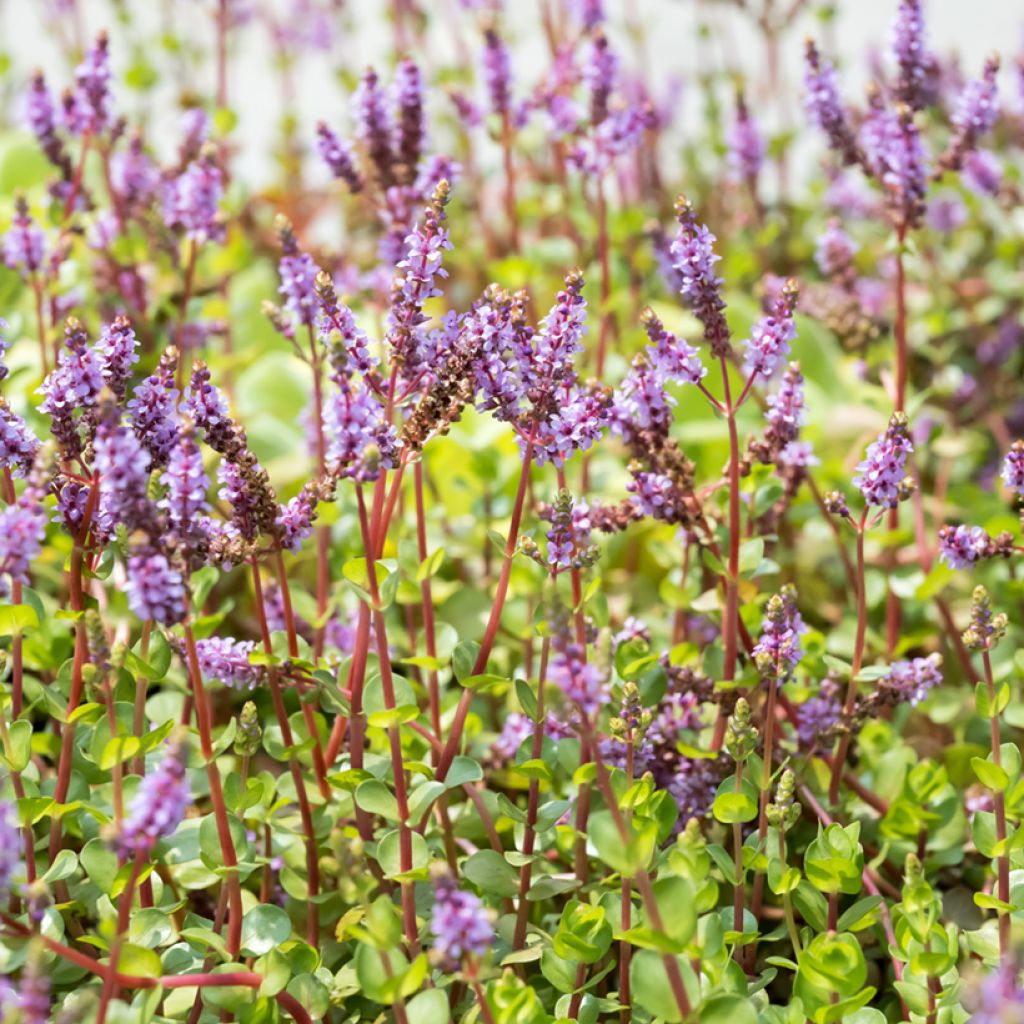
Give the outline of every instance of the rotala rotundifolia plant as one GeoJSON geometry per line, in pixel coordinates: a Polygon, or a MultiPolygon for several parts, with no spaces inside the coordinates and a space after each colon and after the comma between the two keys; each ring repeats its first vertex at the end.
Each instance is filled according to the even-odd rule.
{"type": "MultiPolygon", "coordinates": [[[[44,29],[0,59],[0,923],[0,1024],[276,1024],[475,1024],[775,1024],[1012,1022],[1024,1015],[1024,783],[1020,753],[1024,431],[1021,193],[1024,100],[1015,53],[971,71],[928,26],[923,2],[686,5],[547,0],[528,16],[501,2],[346,4],[323,0],[146,5],[27,4],[44,29]],[[831,18],[893,7],[889,44],[854,53],[831,18]],[[733,6],[758,44],[733,54],[733,6]],[[693,33],[699,61],[665,59],[693,33]],[[866,99],[850,104],[841,83],[867,78],[866,99]]],[[[978,4],[978,34],[999,36],[978,4]]]]}

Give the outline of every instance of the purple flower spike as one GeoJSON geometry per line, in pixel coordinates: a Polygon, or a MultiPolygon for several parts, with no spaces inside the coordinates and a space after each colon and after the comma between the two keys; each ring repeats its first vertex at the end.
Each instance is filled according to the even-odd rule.
{"type": "Polygon", "coordinates": [[[857,246],[844,230],[838,218],[831,218],[825,231],[818,239],[815,255],[815,260],[823,275],[834,277],[844,277],[851,272],[853,258],[857,251],[857,246]]]}
{"type": "Polygon", "coordinates": [[[475,894],[459,889],[455,880],[446,868],[439,868],[434,877],[435,900],[431,920],[431,928],[436,938],[433,946],[434,955],[446,964],[459,963],[468,955],[479,957],[485,956],[493,943],[495,935],[492,916],[475,894]]]}
{"type": "Polygon", "coordinates": [[[824,133],[831,148],[841,156],[845,164],[860,163],[861,155],[839,92],[838,77],[831,62],[821,57],[813,41],[807,40],[805,54],[805,103],[808,114],[824,133]]]}
{"type": "Polygon", "coordinates": [[[777,393],[768,397],[766,417],[775,442],[784,445],[796,439],[805,417],[804,388],[804,380],[798,364],[791,363],[782,378],[781,385],[777,393]]]}
{"type": "Polygon", "coordinates": [[[774,305],[772,314],[763,318],[753,326],[750,339],[745,342],[745,370],[752,376],[758,374],[769,379],[790,352],[790,342],[796,338],[796,329],[793,317],[797,295],[796,283],[790,280],[784,287],[780,296],[774,305]]]}
{"type": "Polygon", "coordinates": [[[186,750],[183,744],[169,746],[156,770],[144,776],[128,808],[128,814],[117,841],[117,846],[125,857],[147,856],[159,840],[172,836],[181,823],[192,800],[186,774],[186,750]]]}
{"type": "Polygon", "coordinates": [[[356,108],[357,130],[358,137],[364,144],[381,183],[386,188],[394,184],[394,155],[391,141],[394,136],[394,130],[388,111],[385,95],[376,72],[370,67],[364,75],[354,98],[356,108]]]}
{"type": "Polygon", "coordinates": [[[256,644],[252,641],[239,641],[226,637],[212,637],[195,642],[201,672],[206,679],[219,682],[233,689],[251,691],[261,682],[262,676],[260,668],[250,663],[249,656],[256,651],[256,644]]]}
{"type": "Polygon", "coordinates": [[[757,125],[751,116],[742,92],[738,92],[736,99],[736,118],[730,130],[728,161],[730,169],[736,179],[743,182],[756,183],[764,162],[765,144],[757,125]]]}
{"type": "Polygon", "coordinates": [[[186,589],[180,573],[170,565],[165,555],[155,551],[144,551],[131,556],[128,562],[126,591],[131,609],[142,620],[150,619],[164,625],[171,625],[180,622],[185,612],[186,589]]]}
{"type": "Polygon", "coordinates": [[[23,862],[24,846],[22,834],[18,827],[17,814],[12,806],[5,801],[0,803],[0,894],[6,895],[12,889],[12,882],[21,867],[23,862]]]}
{"type": "Polygon", "coordinates": [[[423,84],[420,69],[413,60],[406,58],[400,62],[396,70],[393,85],[397,122],[395,149],[403,170],[402,179],[407,182],[413,180],[423,150],[425,138],[425,125],[423,105],[423,84]]]}
{"type": "Polygon", "coordinates": [[[188,546],[196,535],[199,518],[209,510],[207,495],[209,481],[204,469],[201,452],[189,432],[182,432],[178,442],[171,450],[166,467],[160,479],[166,491],[158,506],[166,512],[168,530],[175,538],[188,546]]]}
{"type": "Polygon", "coordinates": [[[1004,459],[1001,476],[1006,486],[1016,491],[1018,495],[1024,497],[1024,441],[1016,440],[1004,459]]]}
{"type": "Polygon", "coordinates": [[[126,317],[122,316],[115,319],[113,323],[102,328],[96,347],[104,380],[120,401],[124,399],[127,383],[132,371],[132,366],[140,360],[137,350],[138,343],[130,322],[126,317]]]}
{"type": "Polygon", "coordinates": [[[583,648],[560,633],[552,642],[555,652],[551,658],[549,678],[562,692],[570,703],[578,708],[588,717],[594,715],[607,700],[607,686],[603,673],[595,664],[586,662],[583,648]]]}
{"type": "Polygon", "coordinates": [[[76,84],[65,110],[65,121],[67,129],[74,134],[97,134],[106,130],[112,123],[110,83],[111,76],[108,40],[104,32],[98,38],[76,70],[75,75],[76,84]]]}
{"type": "Polygon", "coordinates": [[[893,663],[888,675],[879,680],[879,687],[891,692],[896,699],[915,705],[924,700],[930,690],[942,682],[941,659],[937,654],[932,656],[893,663]]]}
{"type": "Polygon", "coordinates": [[[45,258],[45,234],[35,223],[30,213],[26,200],[19,196],[15,203],[15,214],[12,225],[3,238],[3,253],[5,265],[28,277],[41,269],[45,258]]]}
{"type": "Polygon", "coordinates": [[[291,225],[285,218],[279,216],[277,224],[278,235],[282,249],[282,255],[278,265],[281,282],[279,292],[285,299],[285,305],[301,324],[311,326],[315,323],[318,306],[315,285],[319,269],[311,256],[300,248],[291,225]]]}
{"type": "Polygon", "coordinates": [[[163,203],[165,220],[170,228],[182,231],[187,238],[199,244],[209,241],[220,241],[224,235],[224,226],[220,217],[220,205],[223,194],[223,175],[216,161],[216,150],[205,146],[197,158],[189,164],[181,174],[166,184],[163,203]]]}
{"type": "Polygon", "coordinates": [[[959,525],[955,527],[945,526],[939,530],[940,555],[950,568],[955,570],[967,568],[972,568],[974,564],[992,554],[993,540],[984,529],[978,526],[959,525]]]}
{"type": "Polygon", "coordinates": [[[920,0],[900,0],[893,26],[892,46],[898,69],[898,73],[895,85],[895,93],[898,99],[916,111],[924,107],[928,67],[928,53],[926,48],[924,19],[920,0]]]}
{"type": "Polygon", "coordinates": [[[489,28],[485,34],[482,62],[483,75],[492,111],[503,118],[509,117],[511,105],[511,76],[509,52],[505,44],[493,28],[489,28]]]}
{"type": "Polygon", "coordinates": [[[145,151],[141,134],[135,133],[131,138],[126,149],[115,152],[111,158],[110,170],[112,187],[126,208],[133,211],[140,211],[146,208],[157,194],[161,180],[159,170],[145,151]]]}
{"type": "Polygon", "coordinates": [[[590,90],[590,120],[592,126],[600,125],[609,115],[609,100],[615,86],[619,62],[604,33],[598,31],[593,40],[584,69],[584,77],[590,90]]]}
{"type": "Polygon", "coordinates": [[[974,144],[977,138],[991,130],[999,114],[996,77],[999,69],[999,59],[992,56],[986,63],[982,78],[969,81],[964,88],[958,100],[952,116],[952,123],[966,139],[966,149],[974,148],[974,144]]]}
{"type": "Polygon", "coordinates": [[[178,441],[179,431],[176,415],[178,392],[174,385],[174,378],[178,357],[177,350],[172,347],[164,353],[154,374],[144,379],[135,389],[127,407],[136,434],[151,456],[153,467],[158,469],[166,464],[169,456],[178,441]]]}
{"type": "Polygon", "coordinates": [[[129,532],[151,525],[152,509],[148,500],[148,488],[150,472],[150,457],[131,428],[112,422],[103,422],[99,426],[94,444],[94,468],[100,475],[100,510],[111,527],[122,523],[129,532]]]}
{"type": "Polygon", "coordinates": [[[325,426],[330,438],[328,456],[339,473],[354,479],[364,481],[376,480],[382,468],[393,468],[397,461],[399,444],[394,426],[386,422],[383,408],[377,398],[363,386],[354,384],[350,380],[339,377],[336,379],[337,389],[330,399],[325,410],[325,426]]]}
{"type": "Polygon", "coordinates": [[[906,416],[897,412],[892,417],[887,428],[868,448],[865,459],[857,468],[860,474],[853,482],[860,490],[867,505],[882,508],[895,508],[901,498],[907,457],[913,450],[908,431],[906,416]]]}
{"type": "Polygon", "coordinates": [[[312,532],[318,497],[315,485],[308,484],[286,504],[280,507],[277,522],[282,547],[293,552],[298,551],[304,541],[312,532]]]}
{"type": "Polygon", "coordinates": [[[15,476],[24,476],[28,474],[39,447],[39,442],[28,426],[19,416],[12,412],[4,399],[0,396],[0,469],[10,470],[15,476]]]}
{"type": "Polygon", "coordinates": [[[365,183],[355,164],[354,156],[350,146],[328,127],[325,123],[320,122],[317,129],[317,150],[334,177],[345,181],[351,191],[356,194],[361,191],[365,183]]]}
{"type": "Polygon", "coordinates": [[[753,649],[753,655],[759,670],[763,676],[779,679],[785,678],[801,659],[802,653],[799,634],[803,625],[792,599],[776,594],[769,600],[760,639],[753,649]]]}
{"type": "Polygon", "coordinates": [[[44,397],[39,406],[40,411],[51,418],[51,432],[67,457],[75,457],[80,453],[81,441],[78,422],[73,415],[76,409],[93,407],[104,384],[100,362],[95,351],[88,347],[85,331],[76,319],[68,319],[64,346],[60,353],[57,366],[45,379],[39,390],[44,397]]]}
{"type": "Polygon", "coordinates": [[[728,352],[730,333],[724,315],[725,303],[721,296],[722,279],[715,274],[714,266],[721,258],[714,251],[715,237],[706,226],[698,223],[693,206],[681,196],[675,205],[679,229],[671,248],[673,265],[679,276],[680,294],[704,325],[704,336],[711,346],[712,353],[717,359],[728,352]]]}

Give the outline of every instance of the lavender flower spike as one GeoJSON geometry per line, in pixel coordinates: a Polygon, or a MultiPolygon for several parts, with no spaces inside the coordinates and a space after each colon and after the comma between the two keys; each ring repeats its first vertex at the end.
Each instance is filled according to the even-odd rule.
{"type": "Polygon", "coordinates": [[[185,612],[186,589],[181,574],[171,566],[165,554],[150,550],[144,550],[129,557],[126,590],[130,608],[142,620],[151,619],[166,626],[180,622],[185,612]]]}
{"type": "Polygon", "coordinates": [[[319,122],[317,129],[317,151],[335,178],[343,179],[354,194],[360,192],[366,183],[355,165],[355,160],[350,146],[336,135],[325,123],[319,122]]]}
{"type": "Polygon", "coordinates": [[[492,111],[505,119],[510,115],[511,103],[511,75],[509,54],[506,45],[493,28],[489,28],[485,33],[485,46],[482,60],[483,74],[492,111]]]}
{"type": "Polygon", "coordinates": [[[730,132],[728,161],[731,172],[738,180],[755,186],[764,161],[765,151],[765,144],[756,124],[751,116],[742,91],[737,91],[736,100],[736,117],[730,132]]]}
{"type": "Polygon", "coordinates": [[[473,893],[459,889],[447,866],[438,864],[433,873],[435,900],[431,921],[431,929],[435,936],[432,955],[444,964],[459,963],[467,956],[483,957],[494,942],[494,930],[492,914],[473,893]]]}
{"type": "Polygon", "coordinates": [[[786,677],[799,661],[802,655],[799,634],[799,615],[792,601],[776,593],[769,599],[761,636],[753,651],[755,661],[762,676],[780,679],[786,677]]]}
{"type": "Polygon", "coordinates": [[[117,846],[126,857],[147,856],[158,841],[172,835],[181,823],[192,800],[186,774],[186,747],[181,743],[169,745],[157,769],[144,777],[128,808],[128,815],[116,840],[117,846]]]}
{"type": "Polygon", "coordinates": [[[713,265],[721,259],[714,251],[715,237],[706,226],[698,223],[693,205],[682,196],[676,201],[676,212],[679,228],[676,239],[671,246],[673,265],[679,275],[681,295],[704,325],[704,337],[710,344],[713,355],[718,359],[728,352],[730,333],[724,315],[725,303],[721,296],[722,279],[716,276],[713,265]]]}
{"type": "Polygon", "coordinates": [[[102,327],[96,347],[104,380],[120,401],[125,397],[127,383],[132,371],[132,366],[140,360],[137,351],[138,343],[130,322],[125,316],[119,316],[110,324],[102,327]]]}
{"type": "Polygon", "coordinates": [[[906,415],[902,413],[894,413],[886,429],[868,448],[865,459],[858,466],[859,476],[852,481],[860,490],[867,505],[882,508],[894,508],[905,495],[907,485],[904,476],[907,458],[913,450],[910,440],[906,415]]]}
{"type": "Polygon", "coordinates": [[[397,115],[396,139],[395,144],[403,182],[410,183],[415,177],[416,169],[423,151],[425,136],[422,75],[416,63],[407,57],[397,66],[393,85],[397,115]]]}
{"type": "Polygon", "coordinates": [[[939,532],[940,556],[950,568],[955,570],[973,567],[975,563],[993,554],[993,540],[985,530],[979,526],[943,526],[939,532]]]}
{"type": "Polygon", "coordinates": [[[234,689],[252,691],[261,681],[261,670],[249,662],[249,657],[257,649],[254,641],[238,641],[228,637],[211,637],[196,642],[196,649],[201,672],[206,679],[220,682],[234,689]]]}
{"type": "Polygon", "coordinates": [[[807,40],[805,50],[805,102],[808,113],[826,135],[831,148],[841,156],[845,164],[862,163],[862,154],[850,125],[839,91],[837,74],[831,62],[822,58],[813,40],[807,40]]]}
{"type": "Polygon", "coordinates": [[[8,802],[0,802],[0,895],[5,895],[12,889],[12,882],[22,864],[24,849],[22,835],[19,829],[15,810],[8,802]]]}
{"type": "Polygon", "coordinates": [[[771,315],[763,318],[753,326],[750,339],[745,342],[745,370],[752,376],[758,374],[766,378],[771,377],[780,364],[790,353],[789,343],[797,337],[793,317],[798,291],[795,281],[790,280],[784,286],[771,315]]]}
{"type": "Polygon", "coordinates": [[[1024,497],[1024,441],[1018,440],[1014,442],[1004,460],[1001,475],[1006,486],[1016,491],[1018,495],[1024,497]]]}
{"type": "Polygon", "coordinates": [[[898,69],[898,73],[895,85],[895,93],[898,99],[915,110],[920,110],[924,106],[927,71],[927,52],[925,40],[925,28],[921,0],[900,0],[893,26],[892,46],[898,69]]]}

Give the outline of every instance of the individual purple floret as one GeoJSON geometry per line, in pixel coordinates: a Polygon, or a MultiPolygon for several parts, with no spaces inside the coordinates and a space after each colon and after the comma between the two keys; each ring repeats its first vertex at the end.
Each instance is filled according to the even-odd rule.
{"type": "Polygon", "coordinates": [[[219,682],[233,689],[250,691],[260,684],[262,678],[261,668],[250,663],[249,657],[256,651],[256,644],[252,641],[238,641],[228,637],[211,637],[206,639],[196,641],[196,649],[201,671],[205,679],[219,682]]]}
{"type": "Polygon", "coordinates": [[[715,274],[714,266],[721,258],[714,251],[715,237],[706,226],[698,223],[693,206],[681,196],[675,205],[679,227],[676,238],[671,247],[673,266],[680,276],[681,295],[704,325],[704,337],[710,343],[713,355],[717,358],[727,353],[730,334],[724,315],[725,303],[721,296],[722,279],[715,274]]]}
{"type": "Polygon", "coordinates": [[[146,378],[134,389],[133,396],[127,404],[132,426],[140,440],[151,456],[153,468],[164,467],[180,436],[176,412],[178,392],[174,385],[174,375],[178,357],[177,350],[173,348],[165,352],[159,363],[155,373],[146,378]]]}
{"type": "Polygon", "coordinates": [[[9,803],[3,800],[0,804],[0,896],[5,896],[11,890],[14,877],[22,866],[25,849],[22,834],[18,826],[17,813],[9,803]]]}
{"type": "Polygon", "coordinates": [[[1024,496],[1024,441],[1017,440],[1012,445],[1004,460],[1001,475],[1004,482],[1007,487],[1014,490],[1020,496],[1024,496]]]}
{"type": "Polygon", "coordinates": [[[160,763],[155,770],[144,776],[128,808],[128,813],[117,840],[117,846],[124,856],[131,858],[137,856],[146,857],[158,841],[173,835],[183,820],[192,800],[186,773],[186,747],[179,743],[168,746],[160,763]]]}
{"type": "Polygon", "coordinates": [[[433,875],[435,898],[431,920],[431,929],[435,937],[433,952],[438,959],[447,964],[460,963],[465,956],[484,957],[493,944],[495,936],[492,916],[474,893],[459,889],[454,878],[446,867],[440,865],[433,875]]]}
{"type": "Polygon", "coordinates": [[[892,47],[898,70],[895,86],[896,97],[916,111],[923,108],[925,101],[928,61],[928,53],[926,48],[924,19],[920,0],[900,0],[892,30],[892,47]]]}
{"type": "Polygon", "coordinates": [[[216,161],[216,151],[211,147],[204,147],[197,158],[189,163],[182,173],[166,183],[163,202],[164,216],[169,227],[183,232],[186,237],[198,244],[208,241],[220,241],[224,234],[224,226],[220,216],[220,205],[223,194],[223,175],[216,161]]]}
{"type": "Polygon", "coordinates": [[[765,153],[765,143],[756,123],[751,116],[742,92],[738,92],[736,99],[736,117],[731,127],[729,137],[728,164],[731,172],[737,180],[755,184],[763,165],[765,153]]]}
{"type": "Polygon", "coordinates": [[[860,490],[867,505],[882,508],[895,508],[900,500],[904,481],[907,458],[913,449],[909,436],[906,415],[897,413],[892,416],[886,429],[868,448],[865,459],[856,467],[860,475],[852,482],[860,490]]]}
{"type": "Polygon", "coordinates": [[[25,199],[19,196],[15,202],[15,214],[11,228],[3,235],[3,255],[6,266],[16,270],[24,276],[32,275],[42,268],[45,257],[45,236],[41,228],[36,225],[25,199]]]}
{"type": "Polygon", "coordinates": [[[793,317],[797,295],[796,282],[790,281],[785,285],[770,314],[753,325],[750,338],[744,342],[745,353],[744,368],[751,376],[758,374],[769,379],[790,353],[790,343],[796,338],[796,329],[793,317]]]}
{"type": "Polygon", "coordinates": [[[164,554],[151,550],[134,554],[128,559],[126,591],[130,608],[142,621],[149,619],[164,625],[172,625],[180,621],[185,613],[186,589],[180,573],[171,566],[164,554]]]}
{"type": "Polygon", "coordinates": [[[131,375],[133,366],[140,359],[137,351],[138,343],[134,331],[128,318],[120,315],[111,324],[102,326],[99,339],[95,347],[99,357],[101,372],[105,382],[120,401],[125,397],[127,383],[131,375]]]}
{"type": "Polygon", "coordinates": [[[355,163],[355,159],[351,147],[324,123],[320,122],[317,128],[317,151],[334,177],[345,181],[353,193],[361,192],[365,182],[355,163]]]}
{"type": "Polygon", "coordinates": [[[75,71],[75,87],[65,105],[65,125],[71,133],[95,135],[106,130],[112,123],[112,99],[110,89],[111,76],[108,40],[105,33],[101,33],[75,71]]]}
{"type": "Polygon", "coordinates": [[[942,527],[939,532],[940,556],[951,569],[957,570],[967,568],[972,568],[974,564],[992,554],[992,539],[982,527],[976,526],[959,525],[942,527]]]}
{"type": "Polygon", "coordinates": [[[892,664],[888,675],[879,680],[878,685],[890,691],[899,700],[908,701],[912,706],[924,700],[930,690],[942,682],[941,659],[936,655],[917,658],[908,661],[901,661],[892,664]]]}
{"type": "Polygon", "coordinates": [[[489,28],[485,33],[482,61],[483,75],[491,110],[503,118],[510,116],[511,101],[511,79],[510,58],[506,45],[493,28],[489,28]]]}

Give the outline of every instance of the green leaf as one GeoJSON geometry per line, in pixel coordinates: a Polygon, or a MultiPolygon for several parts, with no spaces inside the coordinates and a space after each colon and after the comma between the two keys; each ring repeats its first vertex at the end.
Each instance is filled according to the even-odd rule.
{"type": "Polygon", "coordinates": [[[28,720],[22,719],[12,723],[8,729],[10,745],[3,758],[11,772],[21,772],[26,769],[31,759],[32,725],[28,720]]]}
{"type": "Polygon", "coordinates": [[[1002,767],[994,764],[987,760],[979,757],[972,757],[971,765],[979,780],[988,788],[996,792],[1004,792],[1009,785],[1009,777],[1002,767]]]}
{"type": "Polygon", "coordinates": [[[456,680],[461,682],[474,674],[474,668],[480,649],[480,645],[474,641],[462,641],[456,646],[452,656],[453,669],[456,680]]]}
{"type": "MultiPolygon", "coordinates": [[[[671,1024],[677,1024],[682,1021],[683,1017],[675,997],[660,953],[643,949],[634,953],[631,959],[630,970],[631,989],[636,1002],[650,1013],[671,1024]]],[[[677,957],[676,961],[685,982],[692,979],[692,970],[682,958],[677,957]]],[[[691,1003],[695,1002],[693,989],[697,987],[692,984],[686,986],[691,1003]]]]}
{"type": "Polygon", "coordinates": [[[117,856],[105,841],[99,838],[95,838],[86,843],[80,853],[80,862],[92,882],[105,894],[110,894],[118,871],[117,856]]]}
{"type": "Polygon", "coordinates": [[[252,956],[261,956],[280,946],[290,938],[292,931],[292,925],[287,913],[280,907],[270,904],[259,904],[243,916],[241,937],[243,950],[252,956]]]}
{"type": "Polygon", "coordinates": [[[698,1010],[698,1018],[702,1024],[757,1024],[758,1014],[754,1006],[748,999],[736,994],[724,994],[710,997],[698,1010]]]}
{"type": "Polygon", "coordinates": [[[537,713],[537,697],[527,681],[518,677],[515,681],[516,696],[524,712],[532,721],[536,721],[537,713]]]}
{"type": "Polygon", "coordinates": [[[130,943],[123,943],[117,961],[117,969],[119,973],[129,975],[150,978],[160,977],[163,973],[160,957],[152,950],[130,943]]]}
{"type": "Polygon", "coordinates": [[[435,988],[420,993],[413,997],[406,1006],[406,1016],[409,1024],[447,1024],[451,1018],[448,997],[444,990],[435,988]]]}
{"type": "Polygon", "coordinates": [[[625,845],[611,813],[607,810],[591,814],[588,825],[588,833],[602,862],[615,871],[627,876],[631,876],[648,865],[653,854],[657,839],[657,823],[651,819],[635,818],[626,824],[628,835],[625,845]]]}
{"type": "Polygon", "coordinates": [[[742,778],[740,790],[736,792],[735,777],[728,777],[720,785],[712,807],[715,819],[725,824],[744,823],[752,820],[758,816],[758,791],[753,781],[748,777],[742,778]]]}
{"type": "Polygon", "coordinates": [[[355,791],[355,801],[357,806],[368,813],[378,815],[390,821],[399,821],[399,815],[397,801],[389,787],[379,780],[374,779],[365,781],[359,784],[355,791]]]}
{"type": "Polygon", "coordinates": [[[459,755],[454,758],[445,779],[445,785],[448,790],[469,783],[483,780],[483,769],[477,761],[470,757],[459,755]]]}
{"type": "Polygon", "coordinates": [[[0,605],[0,636],[17,636],[39,626],[40,622],[36,609],[32,605],[26,604],[0,605]]]}
{"type": "Polygon", "coordinates": [[[499,897],[512,897],[517,895],[519,890],[519,874],[500,853],[494,850],[479,850],[470,856],[464,863],[463,872],[467,879],[487,894],[499,897]]]}
{"type": "Polygon", "coordinates": [[[764,538],[757,537],[745,541],[740,545],[739,558],[739,571],[741,576],[752,573],[761,563],[764,553],[764,538]]]}
{"type": "Polygon", "coordinates": [[[136,756],[141,748],[140,740],[134,736],[116,736],[107,741],[100,756],[99,767],[105,771],[136,756]]]}
{"type": "MultiPolygon", "coordinates": [[[[384,834],[377,848],[377,858],[387,878],[403,879],[400,851],[400,832],[396,829],[384,834]]],[[[430,860],[426,839],[414,830],[411,834],[411,867],[404,873],[406,877],[425,868],[430,860]]]]}
{"type": "Polygon", "coordinates": [[[62,848],[43,876],[43,880],[50,884],[66,879],[71,876],[78,867],[78,857],[73,851],[62,848]]]}

